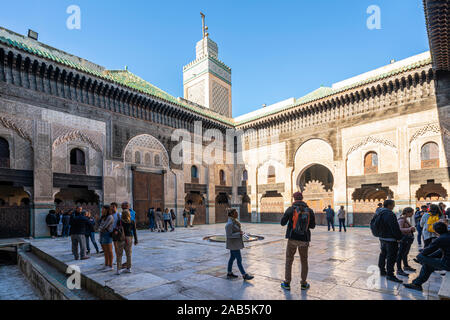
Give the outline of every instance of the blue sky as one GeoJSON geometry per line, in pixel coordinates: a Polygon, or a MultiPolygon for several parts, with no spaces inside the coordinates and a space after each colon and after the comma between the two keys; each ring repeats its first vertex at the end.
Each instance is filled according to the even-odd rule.
{"type": "Polygon", "coordinates": [[[182,96],[182,66],[195,59],[195,44],[201,37],[201,24],[200,11],[205,12],[211,38],[219,44],[219,58],[232,68],[233,96],[233,117],[291,97],[300,97],[322,85],[328,85],[389,63],[392,58],[398,60],[429,50],[422,4],[422,0],[280,0],[276,1],[254,0],[165,1],[73,0],[22,0],[18,1],[3,1],[0,13],[0,25],[24,35],[29,28],[39,32],[39,40],[50,45],[102,65],[109,69],[123,69],[126,64],[130,71],[175,96],[182,96]],[[70,30],[66,28],[67,15],[66,10],[69,5],[78,5],[81,9],[81,30],[70,30]],[[369,15],[365,12],[370,5],[378,5],[381,10],[381,30],[369,30],[365,24],[369,15]]]}

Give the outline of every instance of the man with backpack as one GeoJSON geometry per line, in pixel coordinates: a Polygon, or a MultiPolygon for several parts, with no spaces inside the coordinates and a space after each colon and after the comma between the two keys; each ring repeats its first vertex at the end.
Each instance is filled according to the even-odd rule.
{"type": "Polygon", "coordinates": [[[399,242],[403,236],[398,223],[397,218],[393,211],[395,204],[395,200],[384,200],[383,208],[376,212],[370,224],[370,227],[373,235],[379,238],[381,247],[378,264],[381,276],[387,276],[388,280],[399,283],[404,282],[397,278],[394,273],[394,267],[395,265],[399,247],[399,242]]]}
{"type": "Polygon", "coordinates": [[[314,213],[303,200],[302,192],[297,192],[293,194],[294,202],[292,206],[287,209],[281,220],[281,225],[284,226],[287,224],[286,237],[288,239],[286,253],[285,276],[285,280],[281,285],[282,289],[290,290],[290,286],[292,271],[292,266],[297,249],[299,251],[301,266],[301,290],[307,290],[311,286],[307,283],[308,265],[308,250],[311,239],[311,234],[310,229],[315,229],[315,217],[314,213]]]}
{"type": "Polygon", "coordinates": [[[332,227],[333,231],[335,231],[334,221],[335,213],[333,209],[332,210],[331,205],[327,205],[329,206],[327,208],[323,210],[325,212],[327,221],[328,229],[329,232],[332,227]]]}

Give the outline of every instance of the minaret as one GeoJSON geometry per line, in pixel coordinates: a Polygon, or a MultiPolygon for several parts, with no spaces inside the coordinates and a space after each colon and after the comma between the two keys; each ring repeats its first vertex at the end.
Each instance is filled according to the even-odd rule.
{"type": "Polygon", "coordinates": [[[218,59],[218,47],[216,43],[209,38],[208,28],[205,23],[205,15],[201,13],[202,20],[202,30],[203,38],[196,44],[196,60],[183,67],[183,75],[184,99],[188,100],[210,109],[218,113],[228,117],[232,117],[231,90],[231,69],[218,59]]]}

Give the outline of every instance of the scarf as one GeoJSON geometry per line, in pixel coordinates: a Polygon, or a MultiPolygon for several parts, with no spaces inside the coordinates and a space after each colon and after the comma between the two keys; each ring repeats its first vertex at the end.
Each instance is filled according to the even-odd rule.
{"type": "Polygon", "coordinates": [[[239,228],[240,230],[241,228],[241,223],[235,218],[231,218],[234,224],[235,223],[239,228]]]}

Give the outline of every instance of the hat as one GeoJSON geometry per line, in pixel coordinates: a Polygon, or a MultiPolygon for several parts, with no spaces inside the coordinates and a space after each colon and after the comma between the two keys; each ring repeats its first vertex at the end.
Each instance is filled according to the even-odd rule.
{"type": "Polygon", "coordinates": [[[293,195],[294,200],[303,200],[303,196],[301,192],[295,192],[293,195]]]}

